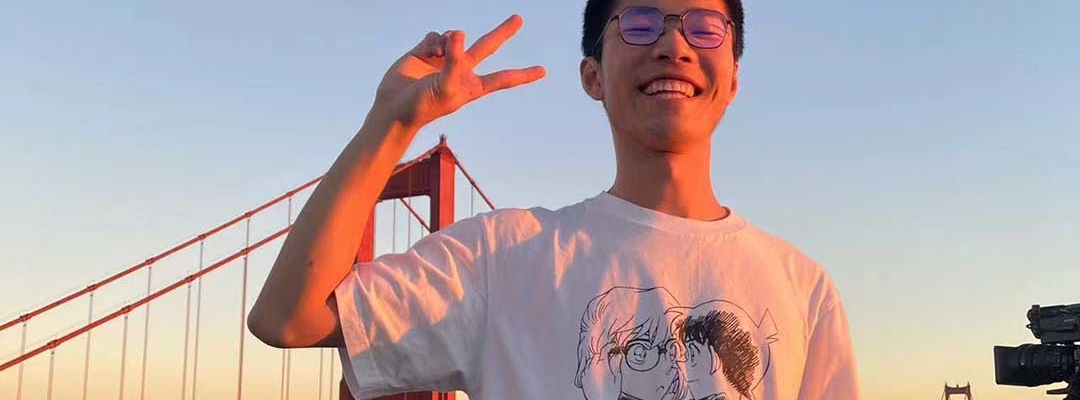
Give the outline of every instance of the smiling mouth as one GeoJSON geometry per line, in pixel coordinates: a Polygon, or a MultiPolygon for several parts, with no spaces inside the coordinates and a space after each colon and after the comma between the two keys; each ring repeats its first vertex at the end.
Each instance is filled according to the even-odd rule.
{"type": "Polygon", "coordinates": [[[639,87],[639,91],[647,96],[665,99],[686,99],[695,97],[700,94],[700,89],[696,88],[694,84],[680,79],[660,78],[647,83],[639,87]]]}

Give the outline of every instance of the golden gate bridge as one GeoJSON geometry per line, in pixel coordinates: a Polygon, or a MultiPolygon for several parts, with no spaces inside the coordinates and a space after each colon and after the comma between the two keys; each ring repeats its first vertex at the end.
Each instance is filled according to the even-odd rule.
{"type": "MultiPolygon", "coordinates": [[[[336,371],[338,361],[334,349],[273,349],[255,340],[255,348],[244,347],[252,338],[246,327],[250,275],[253,268],[268,271],[270,263],[252,262],[259,253],[271,260],[277,253],[266,249],[287,235],[292,224],[295,204],[323,179],[316,178],[145,260],[0,323],[0,363],[0,399],[175,399],[185,400],[229,398],[290,399],[352,399],[336,371]],[[95,309],[95,298],[115,289],[139,290],[115,306],[95,309]],[[206,262],[209,247],[229,247],[213,241],[235,241],[242,235],[244,244],[206,262]],[[261,238],[252,239],[253,220],[269,224],[261,238]],[[165,302],[183,299],[184,316],[169,312],[180,306],[160,306],[165,302]],[[239,282],[218,279],[227,269],[239,270],[239,282]],[[132,325],[134,318],[142,318],[142,338],[132,325]],[[239,306],[230,317],[219,312],[238,302],[239,306]],[[272,218],[284,208],[285,218],[274,225],[272,218]],[[167,276],[164,283],[155,284],[154,273],[167,276]],[[208,295],[225,299],[205,306],[208,295]],[[151,313],[156,307],[165,307],[163,318],[151,313]],[[281,351],[271,362],[267,352],[281,351]],[[318,354],[318,367],[312,365],[314,354],[318,354]],[[56,359],[64,356],[67,361],[59,366],[56,359]],[[162,324],[151,334],[151,324],[162,324]],[[317,383],[310,383],[317,368],[317,383]],[[190,264],[185,272],[179,265],[190,264]]],[[[412,244],[415,223],[416,238],[450,225],[455,219],[455,182],[462,177],[469,185],[469,216],[476,213],[477,195],[491,211],[496,207],[450,149],[444,135],[436,146],[396,167],[368,221],[355,261],[369,261],[375,256],[376,214],[391,206],[389,251],[398,251],[398,212],[404,213],[405,248],[412,244]],[[427,202],[428,219],[418,211],[427,202]]],[[[453,400],[455,393],[418,392],[385,397],[389,400],[453,400]]]]}

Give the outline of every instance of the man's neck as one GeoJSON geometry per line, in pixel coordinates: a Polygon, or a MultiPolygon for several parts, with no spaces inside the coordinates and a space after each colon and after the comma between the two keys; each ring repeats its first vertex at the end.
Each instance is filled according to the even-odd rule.
{"type": "Polygon", "coordinates": [[[630,146],[625,146],[619,150],[617,157],[617,173],[614,185],[608,192],[633,204],[667,214],[690,219],[708,221],[723,219],[729,215],[729,210],[719,204],[713,192],[710,175],[710,161],[711,149],[707,144],[690,151],[681,153],[667,153],[630,146]]]}

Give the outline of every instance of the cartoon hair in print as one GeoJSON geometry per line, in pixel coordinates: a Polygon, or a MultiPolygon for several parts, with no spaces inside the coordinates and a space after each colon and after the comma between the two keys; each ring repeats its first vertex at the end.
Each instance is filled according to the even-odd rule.
{"type": "Polygon", "coordinates": [[[670,329],[670,322],[666,317],[666,310],[679,304],[665,288],[642,289],[627,287],[614,287],[589,301],[581,320],[578,348],[578,364],[573,384],[582,390],[585,398],[589,400],[683,400],[685,393],[677,369],[673,367],[673,353],[670,348],[674,345],[670,329]]]}
{"type": "Polygon", "coordinates": [[[736,393],[725,393],[723,388],[716,387],[716,375],[719,371],[727,385],[738,394],[739,399],[760,399],[757,389],[769,369],[771,360],[770,345],[777,341],[774,321],[768,311],[759,319],[752,319],[747,312],[734,303],[716,300],[703,303],[691,308],[676,308],[672,310],[673,329],[681,346],[687,369],[688,389],[694,400],[709,399],[727,399],[736,393]]]}

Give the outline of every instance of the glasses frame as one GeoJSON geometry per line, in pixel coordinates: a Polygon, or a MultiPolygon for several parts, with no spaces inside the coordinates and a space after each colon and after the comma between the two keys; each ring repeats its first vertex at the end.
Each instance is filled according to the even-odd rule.
{"type": "Polygon", "coordinates": [[[678,30],[683,37],[691,47],[702,49],[713,49],[721,47],[725,42],[729,35],[729,31],[726,26],[730,24],[732,29],[736,28],[728,16],[716,10],[700,8],[696,8],[688,10],[681,14],[665,14],[656,7],[646,6],[632,6],[624,9],[609,19],[606,23],[591,51],[589,55],[595,57],[602,43],[608,29],[614,21],[619,20],[626,13],[631,10],[638,9],[649,9],[654,10],[665,17],[661,29],[654,40],[646,44],[639,44],[629,43],[623,35],[620,29],[619,36],[623,43],[633,46],[650,46],[656,43],[668,31],[667,26],[667,20],[674,17],[679,19],[679,26],[678,30]],[[724,35],[716,46],[712,47],[695,46],[686,35],[684,28],[684,24],[686,16],[691,13],[696,11],[714,13],[719,15],[725,23],[724,35]]]}
{"type": "Polygon", "coordinates": [[[676,343],[674,339],[669,339],[662,343],[654,344],[650,339],[635,339],[629,341],[623,346],[619,346],[612,350],[610,354],[621,354],[625,365],[632,370],[640,372],[645,372],[650,371],[658,365],[661,358],[667,356],[667,354],[678,350],[673,348],[676,343]],[[643,347],[648,351],[653,351],[654,348],[658,355],[652,364],[646,368],[639,368],[630,362],[630,350],[638,346],[643,347]]]}

